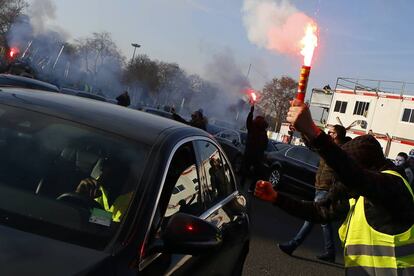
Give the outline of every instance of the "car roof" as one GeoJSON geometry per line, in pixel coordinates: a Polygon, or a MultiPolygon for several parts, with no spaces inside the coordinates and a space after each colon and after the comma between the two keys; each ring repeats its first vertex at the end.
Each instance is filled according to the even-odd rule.
{"type": "Polygon", "coordinates": [[[138,140],[148,145],[154,144],[158,136],[167,129],[171,132],[179,132],[184,137],[194,135],[209,136],[209,134],[199,129],[183,124],[179,122],[144,112],[108,103],[70,95],[46,92],[40,93],[33,93],[31,89],[13,88],[0,88],[0,103],[4,103],[10,105],[35,111],[47,114],[69,120],[123,136],[131,139],[138,140]]]}
{"type": "Polygon", "coordinates": [[[19,87],[37,90],[56,92],[60,92],[59,91],[58,87],[52,84],[34,79],[29,78],[21,76],[14,75],[8,74],[0,74],[0,87],[5,87],[3,86],[12,87],[19,87]]]}

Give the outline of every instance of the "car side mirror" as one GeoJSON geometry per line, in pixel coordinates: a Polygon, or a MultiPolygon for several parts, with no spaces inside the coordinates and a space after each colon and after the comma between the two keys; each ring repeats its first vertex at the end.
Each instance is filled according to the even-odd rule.
{"type": "Polygon", "coordinates": [[[221,246],[222,242],[222,235],[221,230],[214,225],[195,216],[183,213],[177,213],[171,217],[164,231],[162,232],[161,237],[163,244],[161,252],[180,254],[199,255],[208,252],[221,246]]]}

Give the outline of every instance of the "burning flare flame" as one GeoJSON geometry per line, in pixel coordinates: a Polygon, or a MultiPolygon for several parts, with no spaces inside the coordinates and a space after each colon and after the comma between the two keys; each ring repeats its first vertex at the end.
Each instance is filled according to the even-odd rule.
{"type": "Polygon", "coordinates": [[[305,31],[305,35],[300,42],[302,46],[302,49],[300,53],[304,56],[304,65],[306,66],[310,66],[311,64],[312,59],[315,47],[317,46],[318,39],[316,34],[317,30],[317,26],[316,23],[309,23],[306,27],[305,31]]]}
{"type": "Polygon", "coordinates": [[[257,97],[255,92],[252,91],[251,93],[251,97],[253,102],[256,102],[257,97]]]}

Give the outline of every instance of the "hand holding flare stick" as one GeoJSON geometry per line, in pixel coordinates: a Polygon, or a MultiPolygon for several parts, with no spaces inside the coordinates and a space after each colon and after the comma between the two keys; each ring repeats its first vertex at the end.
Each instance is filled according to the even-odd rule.
{"type": "MultiPolygon", "coordinates": [[[[309,77],[311,68],[311,63],[315,47],[317,46],[318,39],[316,34],[317,28],[316,23],[309,23],[305,30],[305,36],[302,38],[301,43],[303,46],[301,52],[304,58],[304,63],[301,68],[298,86],[298,89],[296,97],[296,101],[292,101],[292,105],[296,104],[294,103],[300,104],[304,102],[309,77]]],[[[292,132],[295,127],[291,126],[292,132]]]]}
{"type": "Polygon", "coordinates": [[[314,50],[317,45],[317,40],[316,32],[317,28],[316,24],[309,23],[306,28],[305,35],[300,42],[303,46],[301,53],[304,57],[304,65],[302,65],[300,74],[297,94],[296,99],[302,102],[304,102],[307,86],[308,81],[311,68],[311,63],[313,55],[314,50]]]}

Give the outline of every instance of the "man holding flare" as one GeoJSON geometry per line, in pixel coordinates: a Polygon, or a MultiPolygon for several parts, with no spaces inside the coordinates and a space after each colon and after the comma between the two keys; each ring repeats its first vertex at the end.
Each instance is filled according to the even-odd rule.
{"type": "Polygon", "coordinates": [[[371,135],[360,136],[340,147],[334,143],[330,137],[319,129],[313,122],[308,106],[301,101],[294,99],[287,115],[287,121],[300,131],[309,144],[326,162],[328,166],[332,168],[340,183],[335,183],[324,200],[318,202],[304,201],[297,200],[273,189],[271,183],[266,181],[258,181],[256,185],[255,196],[263,200],[268,201],[297,217],[317,223],[325,223],[336,220],[344,220],[339,232],[340,237],[345,248],[344,252],[346,275],[414,275],[414,194],[406,179],[397,172],[394,165],[384,157],[380,143],[371,135]]]}

